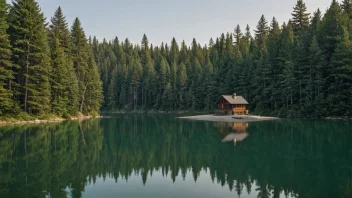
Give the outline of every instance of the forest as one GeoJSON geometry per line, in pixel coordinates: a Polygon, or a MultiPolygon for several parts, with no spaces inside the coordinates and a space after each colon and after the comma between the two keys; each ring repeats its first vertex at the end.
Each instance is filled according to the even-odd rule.
{"type": "Polygon", "coordinates": [[[306,5],[302,0],[298,0],[292,11],[290,20],[281,24],[274,18],[270,21],[262,14],[253,32],[248,25],[244,28],[237,24],[233,32],[222,33],[218,38],[210,38],[208,45],[201,46],[194,38],[190,45],[172,38],[171,43],[164,43],[159,46],[153,46],[144,34],[140,45],[132,43],[127,39],[120,41],[117,37],[110,41],[100,41],[95,37],[87,38],[77,17],[70,30],[62,10],[58,9],[48,25],[37,3],[33,0],[15,0],[12,5],[6,5],[5,0],[1,0],[0,23],[0,51],[0,115],[24,113],[32,115],[51,114],[69,116],[79,113],[90,114],[102,111],[147,111],[151,110],[168,111],[213,110],[220,95],[236,93],[243,96],[250,104],[250,112],[261,115],[269,115],[281,117],[307,117],[352,116],[352,45],[350,37],[352,33],[352,0],[344,0],[340,3],[334,0],[324,13],[319,9],[312,13],[308,13],[306,5]]]}
{"type": "Polygon", "coordinates": [[[14,0],[11,5],[7,5],[5,0],[0,0],[0,113],[0,117],[11,116],[23,119],[30,119],[33,117],[41,117],[51,115],[67,117],[77,115],[79,111],[80,113],[94,115],[98,113],[103,100],[102,87],[98,68],[95,62],[93,52],[90,44],[91,40],[87,38],[82,27],[79,18],[75,19],[70,30],[60,7],[57,9],[48,26],[44,16],[37,2],[33,0],[14,0]]]}

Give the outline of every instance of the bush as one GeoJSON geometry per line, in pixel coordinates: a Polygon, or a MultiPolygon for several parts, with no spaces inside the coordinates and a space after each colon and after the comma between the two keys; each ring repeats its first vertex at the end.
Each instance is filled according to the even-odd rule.
{"type": "Polygon", "coordinates": [[[16,115],[18,116],[13,117],[19,120],[20,121],[29,121],[34,119],[34,118],[25,112],[21,112],[16,115]]]}

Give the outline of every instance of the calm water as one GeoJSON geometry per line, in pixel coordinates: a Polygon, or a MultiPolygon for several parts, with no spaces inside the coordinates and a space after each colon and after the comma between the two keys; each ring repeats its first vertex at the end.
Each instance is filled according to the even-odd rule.
{"type": "Polygon", "coordinates": [[[170,115],[128,115],[116,114],[109,118],[89,120],[80,123],[76,121],[52,124],[0,127],[0,198],[10,198],[71,197],[75,198],[156,197],[259,197],[263,198],[286,197],[315,197],[319,198],[352,197],[352,123],[345,121],[316,121],[286,120],[252,123],[217,123],[197,121],[179,120],[170,115]]]}

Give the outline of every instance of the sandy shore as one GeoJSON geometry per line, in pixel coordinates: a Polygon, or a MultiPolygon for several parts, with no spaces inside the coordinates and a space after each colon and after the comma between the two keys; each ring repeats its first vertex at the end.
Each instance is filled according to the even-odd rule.
{"type": "Polygon", "coordinates": [[[280,118],[272,117],[259,116],[251,115],[238,115],[224,116],[206,115],[199,115],[197,116],[180,117],[178,118],[183,119],[197,120],[206,121],[225,122],[247,122],[264,121],[273,120],[277,120],[280,118]]]}

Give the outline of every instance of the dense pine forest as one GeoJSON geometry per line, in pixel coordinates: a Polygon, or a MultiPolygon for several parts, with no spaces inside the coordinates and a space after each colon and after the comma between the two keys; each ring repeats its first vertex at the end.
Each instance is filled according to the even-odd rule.
{"type": "Polygon", "coordinates": [[[250,102],[250,111],[257,114],[286,117],[352,116],[352,45],[350,37],[352,33],[352,0],[344,0],[340,3],[333,0],[330,7],[324,13],[319,10],[309,14],[303,0],[298,0],[293,10],[291,20],[281,24],[274,18],[270,21],[262,15],[253,33],[248,25],[244,28],[238,25],[233,31],[221,35],[217,38],[211,38],[208,45],[202,46],[195,39],[188,46],[184,41],[179,44],[174,37],[170,44],[164,43],[159,46],[150,45],[145,34],[140,45],[133,44],[127,39],[120,41],[117,37],[111,41],[104,40],[100,42],[95,38],[87,38],[77,17],[70,30],[60,7],[56,12],[48,25],[37,3],[33,0],[16,0],[10,5],[6,5],[5,0],[0,0],[0,116],[4,115],[25,113],[31,115],[51,114],[65,116],[75,115],[79,112],[86,114],[94,114],[101,110],[107,111],[128,110],[158,110],[167,111],[190,110],[211,110],[215,108],[215,103],[220,95],[236,93],[245,97],[250,102]]]}
{"type": "Polygon", "coordinates": [[[13,115],[20,118],[26,119],[31,115],[35,116],[54,115],[67,117],[75,115],[79,112],[86,114],[96,114],[99,110],[103,100],[102,89],[102,84],[99,75],[98,67],[95,62],[90,42],[86,37],[80,22],[78,18],[76,18],[70,30],[63,14],[59,7],[50,21],[50,25],[47,25],[46,20],[37,3],[33,0],[14,0],[11,5],[7,5],[5,0],[0,0],[0,112],[0,116],[13,115]]]}

